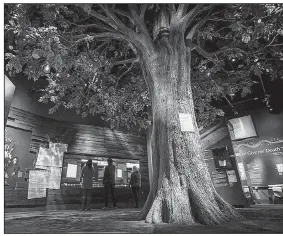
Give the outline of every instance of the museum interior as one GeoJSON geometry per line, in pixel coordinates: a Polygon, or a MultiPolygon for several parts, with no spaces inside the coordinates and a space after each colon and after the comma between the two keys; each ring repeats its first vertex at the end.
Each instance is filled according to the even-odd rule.
{"type": "MultiPolygon", "coordinates": [[[[5,153],[12,161],[5,166],[5,211],[13,208],[60,209],[79,209],[81,198],[80,177],[82,168],[88,159],[92,159],[96,174],[93,178],[92,207],[103,207],[103,188],[102,181],[104,169],[107,164],[107,158],[112,157],[116,170],[116,193],[119,206],[124,207],[130,207],[134,204],[132,194],[128,186],[134,165],[140,169],[142,182],[141,201],[145,202],[151,186],[152,176],[151,128],[144,130],[111,129],[108,124],[97,116],[90,116],[83,118],[72,110],[60,110],[53,114],[49,114],[50,105],[38,103],[38,93],[33,87],[37,85],[20,74],[14,77],[5,76],[5,153]]],[[[283,184],[283,134],[282,89],[275,84],[269,86],[272,96],[269,104],[261,102],[263,94],[260,86],[258,91],[243,99],[235,99],[232,104],[220,104],[226,113],[226,117],[220,117],[207,127],[199,129],[201,137],[205,160],[215,188],[220,195],[233,206],[241,208],[259,205],[283,204],[282,190],[283,184]]]]}

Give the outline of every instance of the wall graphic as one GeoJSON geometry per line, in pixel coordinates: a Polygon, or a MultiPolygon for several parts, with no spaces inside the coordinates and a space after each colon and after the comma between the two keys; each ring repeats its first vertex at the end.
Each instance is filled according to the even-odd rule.
{"type": "Polygon", "coordinates": [[[40,147],[36,161],[35,170],[31,170],[29,174],[28,198],[28,199],[35,198],[39,198],[46,197],[46,188],[51,189],[60,189],[61,179],[62,168],[64,152],[67,151],[67,144],[55,143],[49,143],[49,149],[40,147]]]}
{"type": "Polygon", "coordinates": [[[46,197],[46,188],[48,187],[47,182],[48,184],[48,178],[49,174],[47,170],[30,170],[29,173],[28,195],[28,199],[38,198],[42,198],[46,197]]]}
{"type": "Polygon", "coordinates": [[[63,161],[63,156],[65,151],[66,153],[67,149],[67,144],[55,143],[49,143],[49,149],[41,147],[40,146],[36,162],[36,168],[49,167],[62,167],[63,161]]]}
{"type": "MultiPolygon", "coordinates": [[[[247,175],[247,184],[254,186],[263,186],[279,184],[283,184],[283,177],[281,169],[281,166],[283,166],[283,139],[277,138],[268,139],[268,138],[261,137],[252,142],[244,141],[239,142],[234,145],[235,154],[237,159],[240,174],[244,169],[247,175]]],[[[244,175],[242,172],[241,176],[241,180],[246,180],[244,175]]]]}

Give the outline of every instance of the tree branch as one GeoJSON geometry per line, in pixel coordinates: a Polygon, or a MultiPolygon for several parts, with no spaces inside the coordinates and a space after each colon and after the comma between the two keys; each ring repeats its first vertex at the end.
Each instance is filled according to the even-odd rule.
{"type": "Polygon", "coordinates": [[[139,62],[139,58],[131,58],[129,59],[118,61],[111,62],[112,65],[116,65],[127,64],[132,63],[133,64],[139,62]]]}
{"type": "Polygon", "coordinates": [[[184,25],[187,28],[197,15],[203,11],[200,11],[200,10],[203,6],[203,4],[198,4],[198,5],[182,18],[180,23],[182,24],[180,25],[184,25]]]}
{"type": "MultiPolygon", "coordinates": [[[[110,40],[106,41],[97,47],[94,51],[96,52],[100,50],[102,48],[107,44],[109,44],[110,40]]],[[[103,51],[104,51],[104,50],[103,49],[103,51]]]]}
{"type": "Polygon", "coordinates": [[[128,13],[124,11],[119,9],[115,9],[114,12],[116,12],[117,14],[127,17],[134,25],[134,20],[128,13]]]}
{"type": "Polygon", "coordinates": [[[118,28],[115,23],[116,22],[111,21],[109,18],[105,17],[102,15],[92,10],[91,10],[88,12],[85,10],[83,6],[80,7],[84,10],[82,11],[84,11],[90,15],[104,22],[115,29],[116,31],[118,28]]]}
{"type": "Polygon", "coordinates": [[[134,64],[133,62],[130,67],[118,77],[115,87],[116,88],[118,84],[118,83],[123,76],[125,75],[133,68],[134,64]]]}
{"type": "Polygon", "coordinates": [[[133,30],[129,28],[122,22],[121,21],[115,14],[113,10],[109,9],[108,5],[103,6],[103,5],[100,4],[100,6],[104,11],[107,16],[112,20],[119,31],[136,40],[138,40],[138,36],[133,30]]]}
{"type": "Polygon", "coordinates": [[[223,48],[219,50],[211,53],[209,54],[214,55],[218,55],[224,52],[229,51],[237,51],[243,53],[245,55],[249,55],[249,53],[239,48],[223,48]]]}
{"type": "Polygon", "coordinates": [[[77,41],[82,41],[87,39],[87,37],[90,37],[90,39],[103,39],[112,38],[122,40],[128,42],[132,42],[133,39],[130,38],[118,32],[101,32],[103,33],[98,33],[82,34],[73,36],[72,39],[79,40],[77,41]]]}
{"type": "Polygon", "coordinates": [[[180,4],[177,10],[177,13],[176,14],[179,19],[180,19],[186,15],[189,4],[180,4]]]}
{"type": "Polygon", "coordinates": [[[259,57],[261,58],[256,58],[260,60],[264,60],[277,61],[283,61],[277,58],[263,58],[259,57]]]}
{"type": "Polygon", "coordinates": [[[208,59],[214,63],[214,64],[219,65],[219,64],[218,60],[214,59],[211,54],[206,51],[199,46],[200,45],[195,45],[193,49],[194,49],[201,55],[207,59],[208,59]]]}
{"type": "Polygon", "coordinates": [[[176,9],[174,4],[169,4],[169,8],[171,17],[171,19],[175,17],[176,15],[176,9]]]}
{"type": "Polygon", "coordinates": [[[283,43],[275,44],[272,45],[273,42],[278,35],[277,33],[275,36],[269,44],[261,49],[260,49],[254,53],[257,53],[265,50],[266,48],[274,46],[279,46],[283,44],[283,43]]]}
{"type": "Polygon", "coordinates": [[[150,45],[149,37],[146,42],[145,42],[144,38],[139,35],[133,30],[128,27],[115,15],[114,8],[110,9],[108,4],[105,5],[99,4],[100,8],[103,10],[107,17],[104,16],[90,9],[91,10],[85,9],[82,5],[81,7],[84,11],[96,18],[102,21],[112,27],[116,30],[116,32],[100,33],[99,32],[97,35],[93,34],[91,35],[97,39],[101,38],[111,37],[110,38],[122,39],[125,41],[130,42],[137,47],[141,48],[141,45],[148,47],[148,45],[150,45]]]}
{"type": "Polygon", "coordinates": [[[145,14],[148,4],[142,4],[141,9],[140,18],[143,19],[144,19],[145,14]]]}
{"type": "Polygon", "coordinates": [[[204,24],[207,20],[213,9],[213,8],[212,6],[206,17],[201,21],[194,25],[190,31],[189,32],[186,38],[192,41],[195,34],[204,24]]]}
{"type": "Polygon", "coordinates": [[[132,16],[135,22],[139,27],[146,41],[147,46],[153,47],[152,40],[150,36],[144,21],[144,14],[146,10],[147,6],[147,5],[144,4],[142,7],[140,15],[138,12],[138,7],[134,4],[129,4],[129,8],[132,16]]]}
{"type": "Polygon", "coordinates": [[[203,20],[194,25],[187,35],[186,38],[187,39],[192,41],[195,34],[201,27],[202,26],[203,26],[206,21],[206,19],[203,20]]]}
{"type": "MultiPolygon", "coordinates": [[[[213,21],[224,21],[231,22],[232,20],[232,22],[238,19],[228,19],[214,18],[210,18],[206,20],[213,21]]],[[[253,22],[252,20],[251,22],[253,22]]]]}
{"type": "Polygon", "coordinates": [[[213,55],[210,53],[209,53],[203,49],[198,45],[194,45],[193,49],[194,49],[201,55],[207,59],[212,62],[216,65],[220,67],[228,76],[230,76],[230,72],[229,72],[223,68],[223,65],[217,60],[212,57],[213,55]]]}
{"type": "Polygon", "coordinates": [[[82,25],[77,25],[78,28],[88,28],[93,27],[99,29],[101,29],[112,32],[114,32],[116,31],[112,28],[102,24],[103,23],[94,23],[90,24],[82,25]]]}

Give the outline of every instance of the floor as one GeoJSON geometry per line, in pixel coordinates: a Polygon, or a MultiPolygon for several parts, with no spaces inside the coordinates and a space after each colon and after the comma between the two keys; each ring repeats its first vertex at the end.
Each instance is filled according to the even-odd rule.
{"type": "Polygon", "coordinates": [[[154,225],[145,223],[144,221],[137,221],[136,219],[140,209],[113,209],[103,210],[97,209],[89,211],[72,210],[52,211],[39,211],[19,212],[5,213],[5,224],[4,233],[35,233],[39,234],[50,233],[56,234],[65,233],[125,233],[155,233],[196,234],[201,233],[205,234],[240,233],[263,233],[267,234],[283,232],[283,207],[258,207],[256,208],[237,209],[241,214],[246,217],[245,221],[229,224],[214,226],[208,226],[197,224],[189,226],[162,224],[154,225]]]}

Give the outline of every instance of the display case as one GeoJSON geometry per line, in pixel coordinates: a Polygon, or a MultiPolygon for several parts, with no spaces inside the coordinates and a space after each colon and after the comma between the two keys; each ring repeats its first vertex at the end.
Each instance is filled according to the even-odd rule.
{"type": "MultiPolygon", "coordinates": [[[[87,158],[83,158],[75,160],[75,161],[68,158],[64,159],[65,172],[63,175],[62,182],[63,186],[79,187],[81,179],[80,177],[81,173],[81,170],[86,163],[88,159],[87,158]]],[[[133,171],[133,167],[135,166],[139,168],[139,160],[119,159],[113,158],[113,164],[116,170],[116,174],[115,183],[116,187],[125,187],[129,185],[131,175],[133,171]]],[[[92,160],[95,173],[93,180],[93,187],[103,187],[103,179],[105,167],[107,166],[107,158],[99,157],[88,157],[92,160]]]]}

